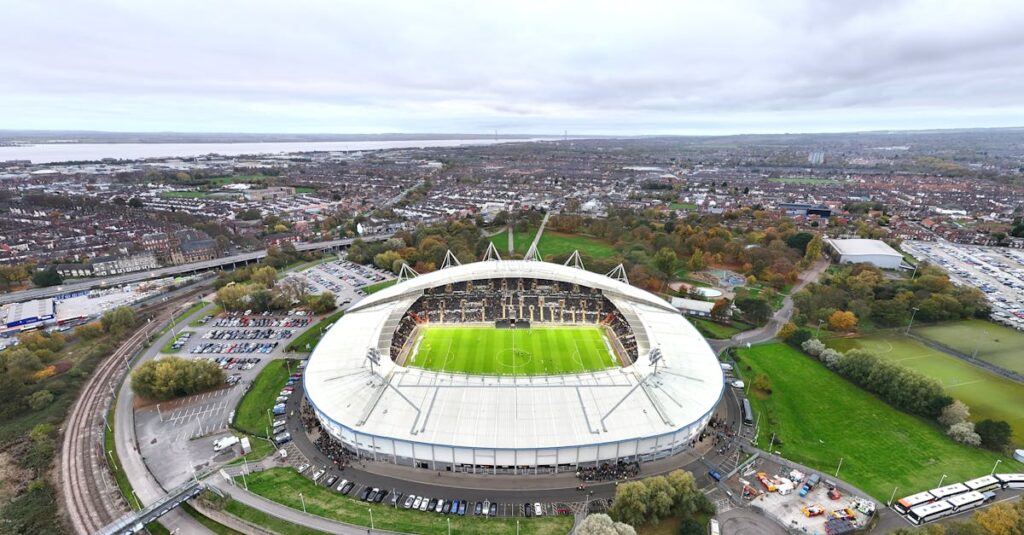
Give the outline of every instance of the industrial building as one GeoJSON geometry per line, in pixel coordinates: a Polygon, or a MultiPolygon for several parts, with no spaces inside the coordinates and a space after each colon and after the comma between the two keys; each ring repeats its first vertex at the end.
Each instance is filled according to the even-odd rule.
{"type": "Polygon", "coordinates": [[[881,240],[863,239],[827,239],[826,244],[834,260],[840,263],[868,263],[882,269],[900,269],[903,265],[903,255],[881,240]]]}

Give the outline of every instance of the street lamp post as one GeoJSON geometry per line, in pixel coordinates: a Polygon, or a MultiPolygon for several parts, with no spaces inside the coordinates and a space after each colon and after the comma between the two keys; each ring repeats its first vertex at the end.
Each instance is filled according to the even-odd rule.
{"type": "Polygon", "coordinates": [[[905,334],[909,334],[910,329],[911,329],[916,312],[919,311],[919,307],[913,307],[912,310],[912,314],[905,332],[905,334]]]}
{"type": "Polygon", "coordinates": [[[820,336],[820,331],[824,321],[823,319],[819,319],[818,322],[818,326],[816,332],[815,338],[819,338],[820,336]]]}
{"type": "Polygon", "coordinates": [[[997,459],[990,473],[990,475],[993,475],[997,467],[1001,462],[1001,459],[997,459]]]}
{"type": "Polygon", "coordinates": [[[898,487],[894,487],[894,489],[889,501],[887,505],[890,506],[892,505],[895,495],[895,494],[898,489],[898,487]]]}
{"type": "Polygon", "coordinates": [[[372,531],[374,528],[374,524],[372,510],[371,508],[368,508],[370,523],[370,530],[372,531]]]}
{"type": "Polygon", "coordinates": [[[447,522],[447,527],[448,535],[451,535],[450,516],[446,518],[447,522]]]}
{"type": "Polygon", "coordinates": [[[305,506],[303,493],[300,492],[299,494],[301,503],[302,503],[303,512],[306,513],[306,506],[305,506]]]}
{"type": "Polygon", "coordinates": [[[844,459],[842,456],[838,464],[837,469],[834,476],[837,477],[844,459]]]}
{"type": "Polygon", "coordinates": [[[941,487],[944,480],[947,476],[946,474],[943,474],[939,482],[938,487],[941,487]]]}

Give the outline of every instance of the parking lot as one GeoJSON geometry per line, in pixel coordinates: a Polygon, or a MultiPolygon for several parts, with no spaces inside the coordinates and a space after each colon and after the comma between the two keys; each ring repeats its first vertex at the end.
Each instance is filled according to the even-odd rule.
{"type": "Polygon", "coordinates": [[[1024,331],[1024,252],[1012,249],[938,242],[907,241],[902,244],[903,249],[919,260],[926,260],[940,266],[949,273],[951,280],[958,284],[973,286],[984,292],[993,307],[992,317],[996,322],[1024,331]]]}
{"type": "Polygon", "coordinates": [[[344,308],[360,299],[366,295],[362,289],[366,286],[394,278],[394,275],[370,266],[359,265],[345,260],[337,260],[332,262],[322,263],[300,273],[291,275],[301,277],[305,282],[307,290],[314,295],[329,291],[337,296],[337,305],[344,308]]]}

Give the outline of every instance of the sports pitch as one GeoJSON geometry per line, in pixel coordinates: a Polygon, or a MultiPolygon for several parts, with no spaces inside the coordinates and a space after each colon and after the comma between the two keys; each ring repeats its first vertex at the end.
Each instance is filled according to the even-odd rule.
{"type": "Polygon", "coordinates": [[[857,338],[830,340],[827,345],[841,351],[857,348],[863,348],[874,352],[881,358],[917,371],[940,382],[949,395],[964,402],[971,408],[972,420],[991,419],[1008,421],[1013,431],[1012,442],[1016,448],[1024,445],[1024,385],[994,374],[924,345],[916,340],[897,335],[876,334],[857,338]]]}
{"type": "Polygon", "coordinates": [[[619,359],[610,352],[602,331],[596,327],[535,327],[528,329],[499,329],[492,327],[426,327],[421,330],[404,365],[433,370],[485,375],[553,375],[585,372],[620,366],[619,359]]]}

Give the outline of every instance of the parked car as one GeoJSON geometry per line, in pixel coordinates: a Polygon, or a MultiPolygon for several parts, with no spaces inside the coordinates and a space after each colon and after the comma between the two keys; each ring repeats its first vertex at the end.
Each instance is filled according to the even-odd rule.
{"type": "Polygon", "coordinates": [[[542,516],[543,514],[543,509],[540,503],[539,502],[534,504],[534,512],[535,516],[542,516]]]}
{"type": "Polygon", "coordinates": [[[335,475],[330,475],[325,481],[325,486],[330,488],[334,486],[335,482],[337,482],[339,476],[335,475]]]}
{"type": "Polygon", "coordinates": [[[490,504],[489,515],[489,516],[493,517],[496,516],[497,512],[497,503],[495,502],[490,504]]]}
{"type": "Polygon", "coordinates": [[[349,482],[345,484],[345,486],[340,489],[342,494],[348,495],[347,494],[354,488],[355,484],[354,482],[349,482]]]}
{"type": "Polygon", "coordinates": [[[406,498],[405,502],[403,504],[403,508],[406,509],[410,509],[415,502],[416,496],[410,494],[406,498]]]}

